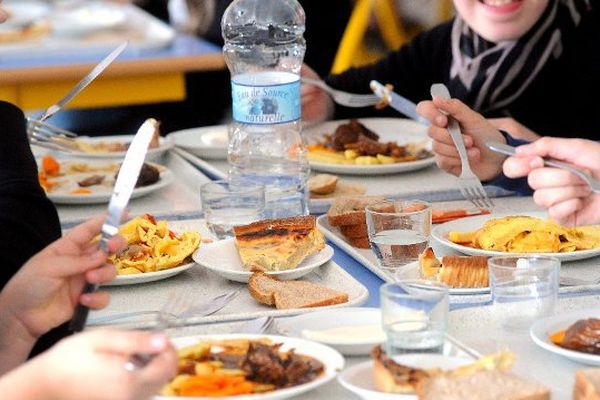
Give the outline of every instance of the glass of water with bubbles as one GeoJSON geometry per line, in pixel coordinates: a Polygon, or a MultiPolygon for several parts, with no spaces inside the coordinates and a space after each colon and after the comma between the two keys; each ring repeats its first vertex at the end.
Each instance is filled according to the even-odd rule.
{"type": "Polygon", "coordinates": [[[382,322],[387,338],[385,351],[390,357],[406,353],[442,353],[444,345],[449,309],[449,296],[447,286],[438,282],[423,280],[401,280],[394,283],[388,283],[381,286],[380,291],[380,297],[382,313],[382,322]]]}
{"type": "Polygon", "coordinates": [[[202,185],[200,189],[202,207],[207,225],[213,234],[219,239],[223,239],[233,237],[233,226],[248,224],[262,219],[265,205],[265,190],[264,185],[243,183],[226,180],[217,180],[202,185]]]}

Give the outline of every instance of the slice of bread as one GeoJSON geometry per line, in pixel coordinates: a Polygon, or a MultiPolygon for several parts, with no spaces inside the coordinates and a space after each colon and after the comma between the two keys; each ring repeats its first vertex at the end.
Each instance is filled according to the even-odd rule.
{"type": "Polygon", "coordinates": [[[368,237],[361,237],[359,238],[347,238],[347,239],[353,247],[356,247],[362,249],[370,249],[370,242],[368,237]]]}
{"type": "Polygon", "coordinates": [[[252,297],[256,300],[267,305],[274,305],[278,309],[307,308],[312,307],[327,306],[348,302],[348,294],[330,289],[321,285],[306,281],[280,281],[262,272],[255,272],[250,278],[248,282],[248,289],[252,297]]]}
{"type": "Polygon", "coordinates": [[[600,368],[585,368],[587,369],[578,370],[575,375],[575,382],[573,390],[573,400],[600,400],[600,368]]]}
{"type": "Polygon", "coordinates": [[[334,175],[326,174],[318,174],[308,179],[308,188],[311,194],[328,195],[335,191],[338,181],[338,177],[334,175]]]}
{"type": "Polygon", "coordinates": [[[385,200],[384,196],[349,196],[347,197],[341,197],[336,199],[327,213],[328,220],[331,225],[336,226],[349,225],[366,224],[365,211],[365,207],[371,204],[385,200]]]}
{"type": "Polygon", "coordinates": [[[313,199],[326,198],[330,198],[348,196],[357,196],[366,194],[367,189],[364,185],[356,183],[348,182],[342,180],[338,180],[335,189],[331,193],[325,194],[320,194],[313,192],[310,193],[310,197],[313,199]]]}
{"type": "Polygon", "coordinates": [[[348,238],[361,238],[368,237],[368,231],[366,223],[365,224],[347,225],[343,225],[339,227],[341,233],[348,238]]]}
{"type": "Polygon", "coordinates": [[[526,380],[514,374],[497,370],[490,371],[481,371],[471,374],[456,376],[439,375],[419,382],[416,389],[419,400],[499,400],[550,400],[550,393],[549,389],[538,383],[526,380]]]}

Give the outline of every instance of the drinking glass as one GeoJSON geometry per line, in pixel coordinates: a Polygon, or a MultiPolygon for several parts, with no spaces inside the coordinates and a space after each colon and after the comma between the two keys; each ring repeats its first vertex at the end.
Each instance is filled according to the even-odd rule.
{"type": "Polygon", "coordinates": [[[264,185],[256,185],[242,184],[226,180],[217,180],[202,185],[200,189],[202,207],[208,227],[217,238],[222,239],[233,237],[233,226],[247,224],[262,219],[265,205],[265,190],[264,185]]]}
{"type": "Polygon", "coordinates": [[[447,325],[449,306],[448,288],[442,283],[424,280],[402,280],[394,283],[388,283],[381,286],[380,295],[382,314],[382,324],[387,337],[386,346],[386,353],[390,356],[406,353],[442,353],[447,325]]]}
{"type": "Polygon", "coordinates": [[[535,320],[552,314],[557,298],[559,283],[560,260],[553,257],[530,255],[521,256],[506,256],[489,258],[488,262],[494,317],[502,329],[513,331],[521,331],[528,330],[530,326],[535,320]]]}
{"type": "Polygon", "coordinates": [[[418,259],[419,254],[427,247],[431,229],[431,204],[421,201],[384,201],[367,206],[365,210],[369,241],[378,261],[380,268],[393,275],[398,268],[418,259]]]}

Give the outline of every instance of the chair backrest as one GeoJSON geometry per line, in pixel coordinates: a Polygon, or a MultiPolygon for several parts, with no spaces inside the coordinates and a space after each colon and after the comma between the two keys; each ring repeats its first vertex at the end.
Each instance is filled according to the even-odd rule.
{"type": "MultiPolygon", "coordinates": [[[[395,0],[357,0],[339,45],[332,68],[331,73],[336,74],[340,73],[351,67],[364,65],[374,62],[385,55],[387,51],[396,49],[411,40],[414,35],[421,31],[424,27],[408,25],[402,19],[395,0]],[[378,49],[365,43],[365,38],[372,16],[377,25],[380,37],[383,47],[378,49]]],[[[437,20],[441,22],[451,17],[453,9],[451,0],[437,0],[437,20]]],[[[420,0],[406,0],[416,3],[420,0]]]]}

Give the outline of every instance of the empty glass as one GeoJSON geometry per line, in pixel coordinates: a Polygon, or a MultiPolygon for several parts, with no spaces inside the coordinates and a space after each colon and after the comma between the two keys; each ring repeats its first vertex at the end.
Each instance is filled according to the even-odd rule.
{"type": "Polygon", "coordinates": [[[406,353],[441,353],[443,349],[449,309],[449,301],[448,288],[441,283],[423,280],[403,280],[393,283],[388,283],[381,286],[380,293],[383,328],[387,336],[386,353],[390,356],[406,353]]]}
{"type": "Polygon", "coordinates": [[[256,185],[240,184],[224,180],[210,182],[202,185],[200,190],[202,207],[208,227],[217,238],[221,239],[233,237],[233,226],[247,224],[262,219],[265,205],[265,193],[263,185],[256,185]]]}
{"type": "Polygon", "coordinates": [[[431,228],[431,207],[429,203],[421,201],[384,201],[367,206],[365,210],[369,241],[372,249],[376,256],[380,267],[387,272],[392,274],[400,267],[418,259],[419,254],[423,252],[428,244],[431,228]]]}
{"type": "Polygon", "coordinates": [[[530,326],[535,320],[552,314],[557,298],[559,283],[560,260],[550,257],[533,255],[531,256],[510,256],[494,257],[488,260],[488,264],[494,316],[500,326],[506,330],[519,331],[528,330],[530,326]]]}

